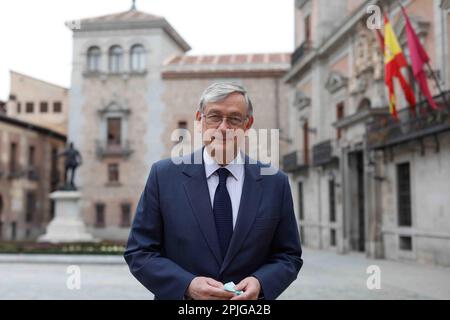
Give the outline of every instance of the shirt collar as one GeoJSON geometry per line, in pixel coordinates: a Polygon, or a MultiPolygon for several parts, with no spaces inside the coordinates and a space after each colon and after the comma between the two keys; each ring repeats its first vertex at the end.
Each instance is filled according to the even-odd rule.
{"type": "MultiPolygon", "coordinates": [[[[224,167],[229,170],[234,178],[238,181],[242,178],[242,174],[244,169],[244,162],[240,151],[237,156],[234,160],[224,167]]],[[[217,169],[222,168],[211,156],[208,152],[205,147],[203,151],[203,156],[205,168],[206,177],[208,180],[210,176],[215,173],[217,169]]]]}

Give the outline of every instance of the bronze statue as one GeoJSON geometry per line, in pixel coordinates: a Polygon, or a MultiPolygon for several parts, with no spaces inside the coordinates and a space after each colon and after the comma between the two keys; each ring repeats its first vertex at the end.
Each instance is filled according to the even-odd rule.
{"type": "Polygon", "coordinates": [[[67,148],[63,152],[58,155],[65,157],[65,167],[64,184],[61,189],[64,190],[77,190],[76,185],[75,187],[74,180],[75,172],[78,166],[82,165],[82,159],[81,155],[78,150],[75,149],[72,142],[71,142],[67,148]],[[69,173],[69,169],[71,171],[70,182],[68,179],[69,173]]]}

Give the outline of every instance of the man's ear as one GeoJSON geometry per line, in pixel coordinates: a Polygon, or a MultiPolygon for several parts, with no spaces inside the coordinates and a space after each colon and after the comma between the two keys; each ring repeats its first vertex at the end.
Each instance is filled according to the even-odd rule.
{"type": "Polygon", "coordinates": [[[196,119],[197,121],[201,121],[201,114],[198,110],[196,113],[196,119]]]}
{"type": "Polygon", "coordinates": [[[245,131],[249,130],[252,126],[254,121],[254,117],[252,116],[250,116],[246,126],[245,129],[245,131]]]}
{"type": "Polygon", "coordinates": [[[201,113],[198,111],[197,110],[195,117],[196,119],[194,127],[195,132],[202,134],[203,132],[202,124],[201,119],[201,113]]]}

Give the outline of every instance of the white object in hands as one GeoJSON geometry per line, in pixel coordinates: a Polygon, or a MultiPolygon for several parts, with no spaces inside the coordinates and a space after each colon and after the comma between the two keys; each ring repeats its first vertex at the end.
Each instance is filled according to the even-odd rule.
{"type": "Polygon", "coordinates": [[[233,283],[235,282],[229,282],[224,285],[224,290],[226,291],[236,293],[234,294],[239,295],[243,294],[243,291],[235,290],[235,286],[237,286],[233,283]]]}

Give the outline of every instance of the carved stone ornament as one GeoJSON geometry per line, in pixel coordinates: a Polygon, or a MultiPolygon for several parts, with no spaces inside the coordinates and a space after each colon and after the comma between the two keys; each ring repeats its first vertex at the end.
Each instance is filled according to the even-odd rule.
{"type": "Polygon", "coordinates": [[[116,113],[120,113],[125,115],[129,115],[130,111],[130,110],[127,106],[127,101],[121,99],[116,95],[118,94],[113,94],[113,96],[111,100],[107,103],[103,103],[104,107],[102,109],[98,110],[99,114],[102,115],[113,112],[116,113]]]}
{"type": "Polygon", "coordinates": [[[333,71],[334,72],[331,72],[325,85],[325,87],[329,92],[331,94],[335,93],[342,88],[348,85],[348,78],[342,75],[341,73],[333,71]]]}
{"type": "Polygon", "coordinates": [[[305,95],[302,91],[296,91],[295,93],[294,102],[293,106],[299,110],[301,110],[311,105],[311,99],[305,95]]]}
{"type": "Polygon", "coordinates": [[[356,76],[356,75],[355,71],[350,81],[349,87],[350,93],[351,95],[355,95],[360,94],[365,92],[367,88],[368,82],[364,74],[359,75],[361,76],[356,76]]]}

